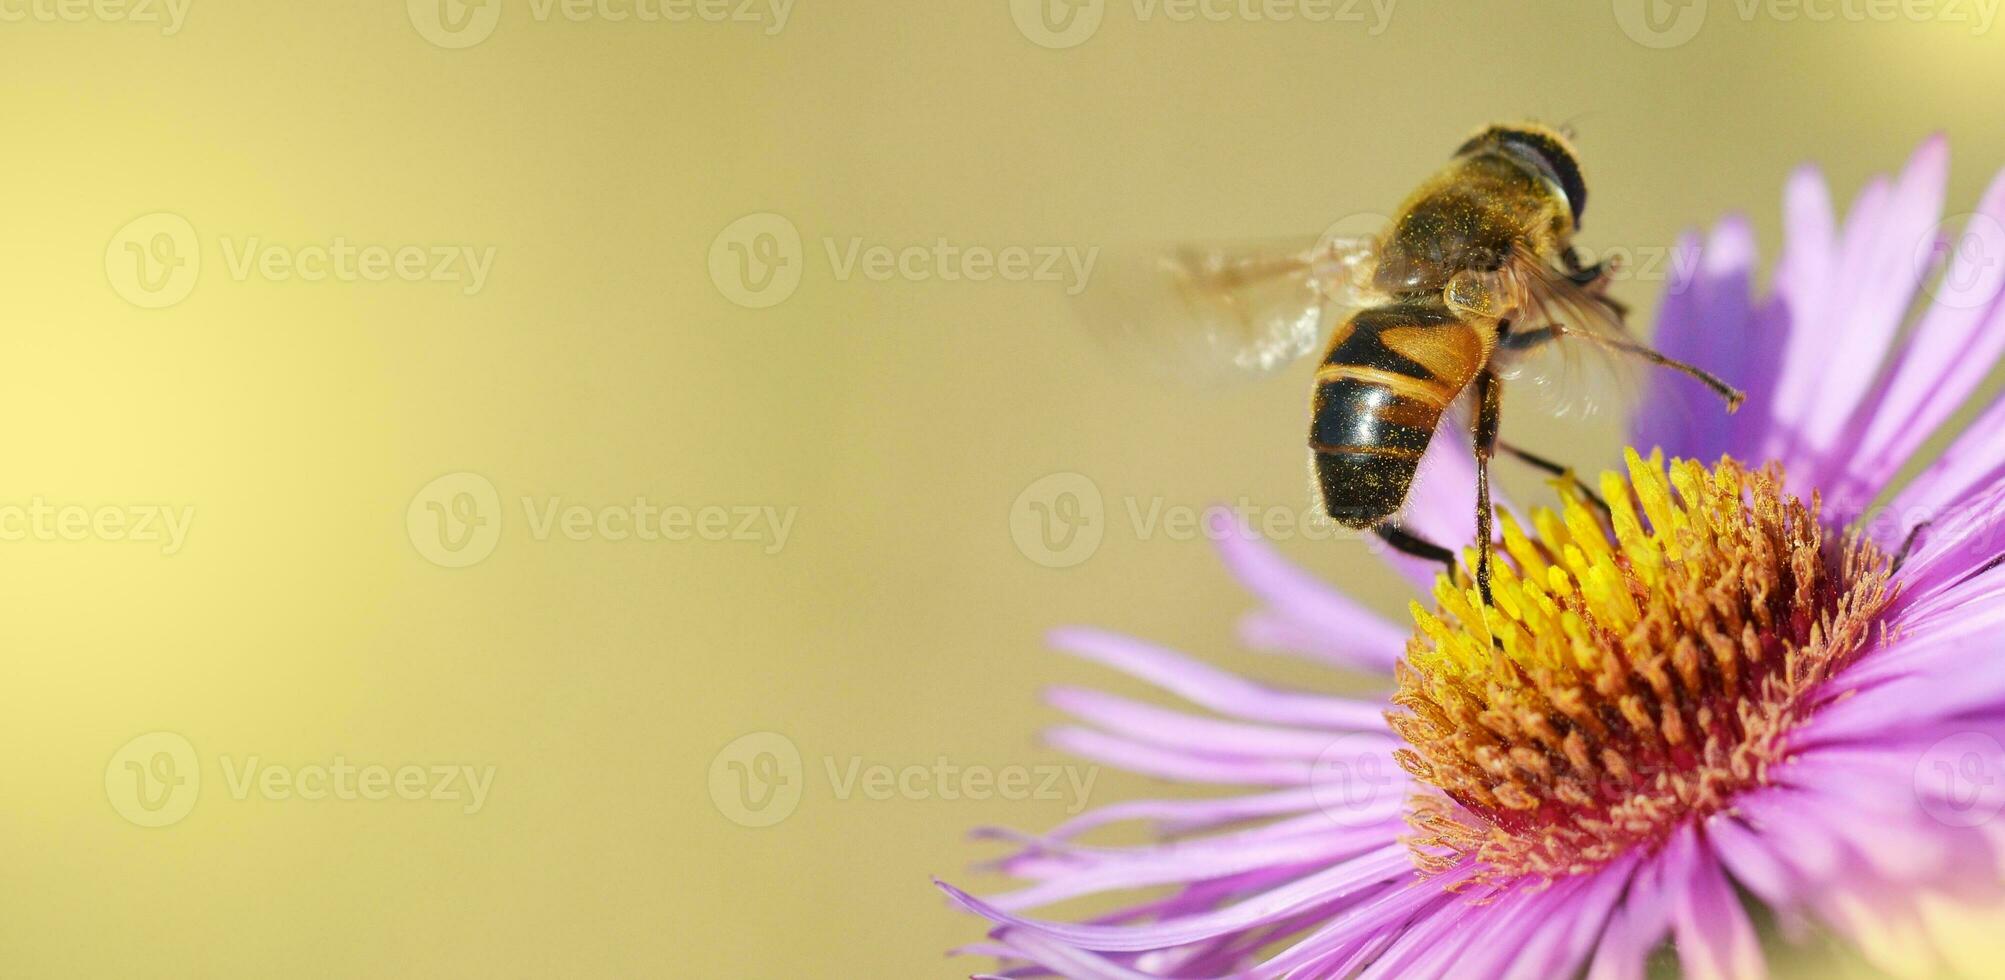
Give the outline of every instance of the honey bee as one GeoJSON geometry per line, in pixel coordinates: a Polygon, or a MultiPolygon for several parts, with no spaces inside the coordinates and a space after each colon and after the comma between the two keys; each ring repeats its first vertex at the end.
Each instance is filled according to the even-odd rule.
{"type": "MultiPolygon", "coordinates": [[[[1724,397],[1729,413],[1739,407],[1744,394],[1700,367],[1674,360],[1630,337],[1622,327],[1626,308],[1605,294],[1612,268],[1606,263],[1583,265],[1573,244],[1588,195],[1577,154],[1567,134],[1532,122],[1489,125],[1470,137],[1399,206],[1382,235],[1352,238],[1322,237],[1311,245],[1177,249],[1153,262],[1155,278],[1167,280],[1170,308],[1153,312],[1246,371],[1269,371],[1308,351],[1329,312],[1350,311],[1329,337],[1314,379],[1309,436],[1313,482],[1323,513],[1349,528],[1372,531],[1398,551],[1443,563],[1456,579],[1454,552],[1403,529],[1398,520],[1421,458],[1446,411],[1460,398],[1469,398],[1476,469],[1478,558],[1474,577],[1484,604],[1491,604],[1492,513],[1488,465],[1499,448],[1557,476],[1568,471],[1557,463],[1500,441],[1501,371],[1513,358],[1552,343],[1580,342],[1691,375],[1724,397]]],[[[1139,307],[1115,317],[1122,332],[1160,332],[1165,325],[1135,323],[1139,307]]]]}

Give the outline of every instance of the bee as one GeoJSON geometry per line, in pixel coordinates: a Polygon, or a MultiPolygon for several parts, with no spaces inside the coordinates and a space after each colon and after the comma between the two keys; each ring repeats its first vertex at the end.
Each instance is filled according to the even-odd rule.
{"type": "MultiPolygon", "coordinates": [[[[1323,513],[1348,528],[1370,531],[1401,552],[1445,564],[1452,580],[1458,576],[1453,551],[1405,530],[1397,520],[1422,456],[1450,405],[1469,399],[1478,496],[1476,584],[1484,604],[1491,604],[1492,513],[1488,464],[1499,449],[1558,476],[1565,467],[1499,440],[1502,369],[1518,356],[1554,343],[1582,343],[1691,375],[1721,395],[1731,413],[1744,394],[1700,367],[1671,358],[1630,337],[1622,326],[1627,308],[1606,295],[1612,266],[1583,264],[1573,243],[1588,196],[1578,156],[1567,133],[1535,123],[1513,122],[1480,128],[1399,206],[1382,235],[1346,238],[1325,235],[1310,245],[1178,249],[1154,262],[1156,279],[1166,279],[1172,308],[1153,312],[1174,319],[1211,354],[1225,354],[1240,368],[1265,372],[1308,352],[1332,311],[1349,311],[1329,336],[1315,375],[1308,440],[1313,482],[1323,513]]],[[[1138,310],[1114,317],[1121,332],[1160,331],[1162,324],[1136,324],[1138,310]]]]}

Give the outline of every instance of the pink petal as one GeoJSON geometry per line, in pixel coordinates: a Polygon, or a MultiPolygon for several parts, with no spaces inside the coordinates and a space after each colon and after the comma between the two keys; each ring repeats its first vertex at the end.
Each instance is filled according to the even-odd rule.
{"type": "Polygon", "coordinates": [[[1828,336],[1806,325],[1826,321],[1822,314],[1829,294],[1838,288],[1835,283],[1838,248],[1835,216],[1828,186],[1817,169],[1806,166],[1796,171],[1786,185],[1784,207],[1785,244],[1773,288],[1792,326],[1775,391],[1774,424],[1758,456],[1765,459],[1780,458],[1795,435],[1795,430],[1816,379],[1807,366],[1818,360],[1820,345],[1828,343],[1828,336]]]}
{"type": "Polygon", "coordinates": [[[1240,526],[1229,510],[1214,508],[1206,516],[1224,563],[1243,586],[1269,604],[1274,611],[1329,639],[1326,649],[1334,663],[1385,673],[1403,653],[1410,630],[1381,617],[1285,559],[1252,532],[1240,526]]]}
{"type": "Polygon", "coordinates": [[[1939,520],[1954,514],[1962,503],[1997,485],[2005,476],[2005,398],[1993,403],[1954,440],[1945,452],[1898,494],[1891,505],[1892,512],[1901,518],[1902,527],[1911,527],[1923,520],[1939,520]]]}
{"type": "Polygon", "coordinates": [[[2000,302],[2000,287],[2005,284],[2005,172],[1999,173],[1988,188],[1966,230],[1976,247],[1965,246],[1954,253],[1933,305],[1904,344],[1899,359],[1877,405],[1864,414],[1867,424],[1851,455],[1848,476],[1857,494],[1872,497],[1921,444],[1962,404],[2005,351],[2005,302],[2000,302]]]}
{"type": "MultiPolygon", "coordinates": [[[[1588,976],[1590,980],[1642,980],[1647,956],[1670,929],[1670,898],[1663,855],[1638,868],[1629,881],[1629,889],[1602,932],[1588,976]]],[[[1681,878],[1671,877],[1668,882],[1678,882],[1681,878]]]]}
{"type": "Polygon", "coordinates": [[[1376,760],[1388,757],[1401,743],[1389,734],[1344,733],[1227,722],[1165,709],[1090,689],[1060,687],[1047,690],[1047,700],[1054,706],[1115,733],[1163,745],[1218,755],[1230,755],[1273,760],[1294,759],[1314,761],[1335,751],[1376,760]]]}
{"type": "Polygon", "coordinates": [[[1391,936],[1405,922],[1431,907],[1459,900],[1446,889],[1469,874],[1466,867],[1433,879],[1418,880],[1384,889],[1377,896],[1344,909],[1321,928],[1290,946],[1249,974],[1253,980],[1270,980],[1298,970],[1320,969],[1317,975],[1348,976],[1351,971],[1330,969],[1329,960],[1338,956],[1363,955],[1377,936],[1391,936]]]}
{"type": "Polygon", "coordinates": [[[1579,880],[1563,881],[1546,891],[1524,886],[1481,910],[1479,918],[1472,916],[1461,931],[1472,945],[1443,944],[1428,958],[1416,961],[1415,974],[1437,976],[1498,977],[1540,931],[1540,925],[1552,923],[1555,915],[1568,907],[1567,900],[1579,890],[1579,880]]]}
{"type": "Polygon", "coordinates": [[[1036,963],[1063,976],[1077,980],[1160,980],[1159,975],[1143,973],[1127,968],[1110,959],[1063,944],[1030,930],[1004,929],[999,932],[999,938],[1009,945],[1014,954],[1036,963]]]}
{"type": "Polygon", "coordinates": [[[1504,975],[1504,980],[1543,980],[1547,977],[1576,975],[1615,908],[1622,890],[1631,877],[1637,859],[1631,854],[1594,873],[1591,882],[1551,916],[1553,921],[1528,943],[1504,975]]]}
{"type": "Polygon", "coordinates": [[[1276,761],[1236,758],[1211,757],[1149,745],[1090,729],[1062,725],[1047,732],[1046,739],[1051,745],[1076,755],[1132,772],[1178,781],[1206,784],[1287,786],[1308,786],[1313,776],[1312,763],[1305,761],[1276,761]]]}
{"type": "Polygon", "coordinates": [[[1148,820],[1161,822],[1168,829],[1189,830],[1230,821],[1305,812],[1319,807],[1315,789],[1293,789],[1254,795],[1207,799],[1149,800],[1124,801],[1089,811],[1059,825],[1044,835],[1045,840],[1064,840],[1095,828],[1129,820],[1148,820]]]}
{"type": "Polygon", "coordinates": [[[1412,867],[1404,845],[1396,843],[1216,911],[1140,926],[1110,926],[1082,925],[1026,919],[998,909],[941,881],[935,884],[965,908],[1000,924],[1022,928],[1080,948],[1105,951],[1142,951],[1186,944],[1252,927],[1347,897],[1360,889],[1410,872],[1412,867]]]}
{"type": "Polygon", "coordinates": [[[1812,357],[1791,370],[1816,376],[1801,402],[1787,404],[1777,395],[1785,426],[1792,423],[1799,429],[1797,459],[1810,464],[1806,476],[1818,486],[1831,487],[1842,463],[1841,438],[1860,409],[1870,407],[1868,395],[1903,320],[1903,315],[1919,285],[1923,269],[1912,258],[1917,245],[1927,240],[1940,217],[1947,184],[1948,146],[1940,135],[1923,142],[1893,186],[1877,182],[1863,192],[1847,222],[1838,260],[1837,279],[1816,319],[1797,319],[1798,328],[1817,333],[1826,350],[1845,350],[1845,357],[1812,357]]]}
{"type": "Polygon", "coordinates": [[[1786,867],[1767,848],[1759,836],[1728,814],[1720,813],[1708,818],[1705,827],[1708,842],[1735,878],[1770,905],[1779,907],[1788,905],[1794,890],[1793,879],[1786,867]]]}
{"type": "Polygon", "coordinates": [[[1055,630],[1048,638],[1054,647],[1147,681],[1200,706],[1237,718],[1338,729],[1385,730],[1386,703],[1354,700],[1272,689],[1168,649],[1123,635],[1086,628],[1055,630]]]}
{"type": "MultiPolygon", "coordinates": [[[[1807,315],[1816,312],[1810,304],[1829,289],[1837,246],[1835,214],[1827,183],[1815,166],[1805,165],[1793,172],[1785,185],[1783,222],[1785,231],[1783,251],[1777,265],[1773,286],[1778,293],[1804,298],[1802,309],[1807,315]]],[[[1787,352],[1792,359],[1813,356],[1816,351],[1813,334],[1793,338],[1787,352]]]]}
{"type": "Polygon", "coordinates": [[[1730,416],[1720,398],[1707,387],[1681,373],[1657,369],[1648,374],[1649,394],[1636,417],[1633,444],[1645,451],[1660,447],[1673,456],[1711,460],[1728,453],[1737,454],[1769,426],[1768,408],[1788,327],[1786,318],[1757,318],[1750,297],[1757,259],[1752,230],[1741,216],[1730,216],[1716,227],[1702,250],[1690,235],[1676,245],[1679,254],[1698,253],[1700,262],[1666,287],[1653,344],[1669,356],[1705,367],[1748,393],[1748,402],[1730,416]]]}
{"type": "Polygon", "coordinates": [[[1713,856],[1700,850],[1689,825],[1675,836],[1670,846],[1682,853],[1672,864],[1682,863],[1688,871],[1687,885],[1673,900],[1672,916],[1680,960],[1687,977],[1697,980],[1740,980],[1767,976],[1765,966],[1752,924],[1713,856]]]}
{"type": "Polygon", "coordinates": [[[1202,842],[1165,846],[1096,862],[1092,866],[1027,887],[987,897],[986,901],[998,908],[1016,911],[1101,892],[1207,880],[1289,865],[1307,866],[1312,862],[1333,864],[1394,840],[1396,827],[1312,836],[1219,848],[1201,846],[1202,842]]]}
{"type": "Polygon", "coordinates": [[[1488,920],[1497,911],[1495,906],[1472,906],[1464,899],[1436,909],[1430,914],[1409,923],[1393,942],[1358,976],[1360,980],[1385,980],[1389,978],[1411,978],[1426,980],[1440,975],[1446,966],[1442,959],[1453,955],[1480,934],[1489,939],[1488,920]]]}

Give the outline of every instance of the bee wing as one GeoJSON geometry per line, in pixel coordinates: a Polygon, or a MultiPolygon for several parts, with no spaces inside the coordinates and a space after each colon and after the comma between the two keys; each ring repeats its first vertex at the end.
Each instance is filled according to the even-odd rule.
{"type": "Polygon", "coordinates": [[[1584,286],[1553,268],[1525,247],[1518,247],[1504,270],[1522,298],[1521,311],[1512,329],[1515,334],[1550,326],[1561,332],[1553,342],[1499,357],[1500,374],[1513,383],[1513,393],[1528,393],[1542,414],[1589,417],[1611,411],[1620,416],[1631,407],[1639,391],[1634,360],[1615,357],[1607,345],[1595,342],[1597,338],[1618,339],[1624,343],[1634,343],[1623,324],[1621,310],[1602,295],[1606,285],[1584,286]]]}
{"type": "Polygon", "coordinates": [[[1101,268],[1078,300],[1079,312],[1090,331],[1129,362],[1142,363],[1188,382],[1206,385],[1269,374],[1315,350],[1327,332],[1332,313],[1374,301],[1367,288],[1377,246],[1374,238],[1342,238],[1328,236],[1119,250],[1102,259],[1101,268]]]}

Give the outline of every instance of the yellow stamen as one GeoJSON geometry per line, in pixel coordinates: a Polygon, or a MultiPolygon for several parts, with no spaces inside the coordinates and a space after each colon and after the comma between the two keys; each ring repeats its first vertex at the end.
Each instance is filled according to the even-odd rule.
{"type": "Polygon", "coordinates": [[[1751,473],[1730,457],[1713,466],[1626,451],[1626,474],[1603,473],[1598,485],[1610,511],[1605,517],[1570,480],[1557,481],[1561,507],[1533,511],[1530,534],[1504,514],[1492,567],[1495,607],[1485,608],[1467,583],[1438,579],[1435,612],[1412,606],[1418,628],[1399,667],[1392,726],[1410,745],[1397,753],[1399,764],[1436,790],[1417,799],[1409,819],[1417,866],[1435,872],[1474,857],[1499,879],[1527,875],[1552,878],[1589,870],[1633,848],[1658,846],[1681,822],[1725,808],[1736,793],[1766,782],[1787,731],[1806,717],[1815,688],[1864,650],[1877,616],[1893,598],[1888,560],[1872,543],[1852,536],[1828,548],[1816,507],[1784,494],[1779,465],[1751,473]]]}

